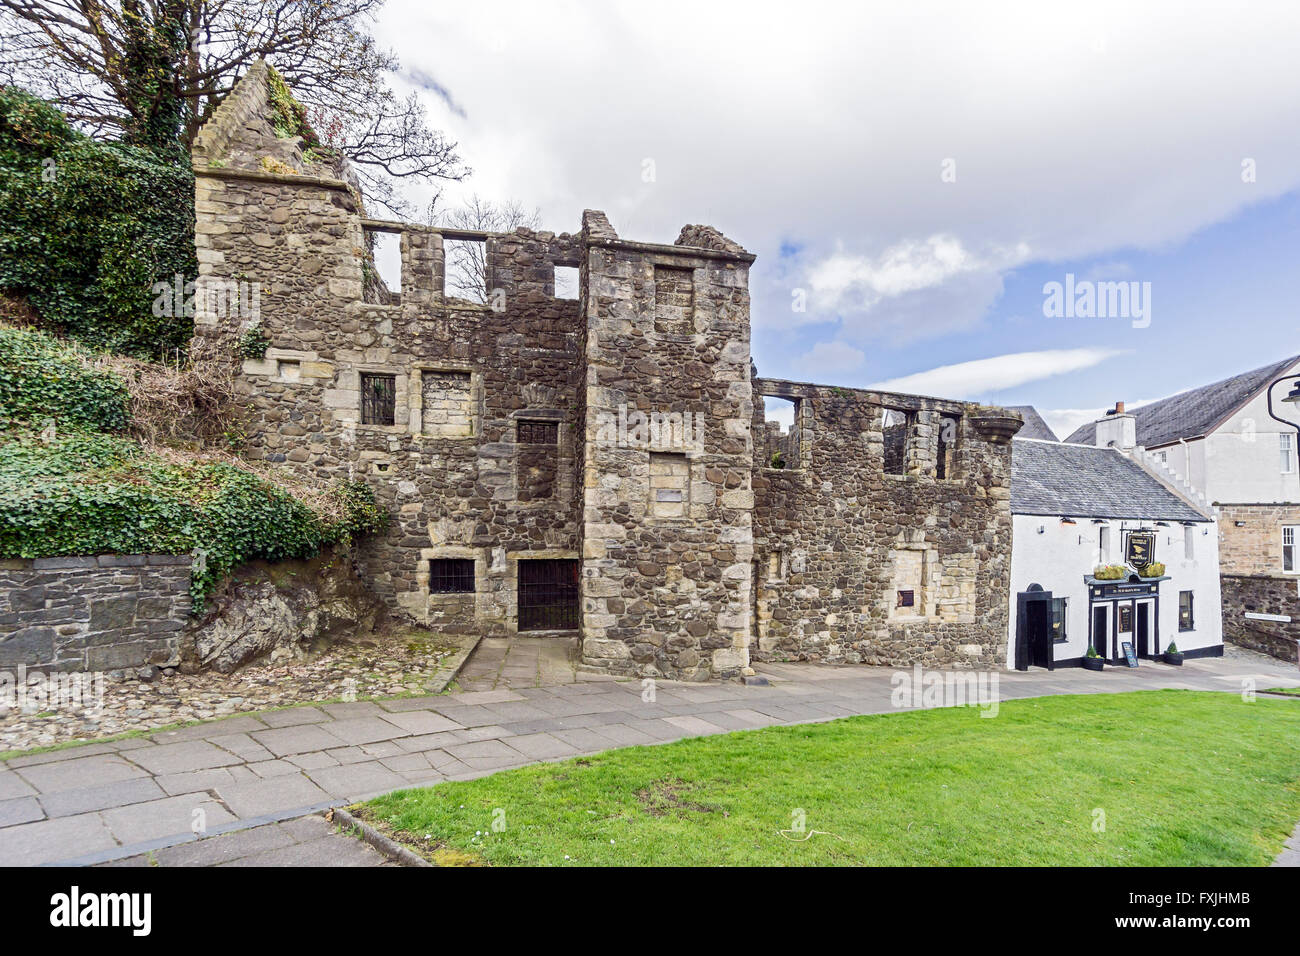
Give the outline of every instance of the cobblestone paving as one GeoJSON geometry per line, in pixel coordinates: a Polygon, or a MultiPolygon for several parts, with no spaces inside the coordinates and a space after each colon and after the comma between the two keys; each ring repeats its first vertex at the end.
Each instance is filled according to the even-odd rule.
{"type": "Polygon", "coordinates": [[[357,697],[392,696],[424,692],[428,681],[438,672],[441,661],[456,649],[426,633],[412,632],[361,641],[337,643],[312,660],[248,666],[229,676],[210,671],[195,675],[159,676],[151,682],[137,680],[134,675],[118,680],[104,679],[102,707],[92,710],[45,711],[39,702],[22,709],[0,706],[0,751],[36,748],[74,739],[90,739],[305,702],[340,699],[350,692],[357,697]]]}
{"type": "MultiPolygon", "coordinates": [[[[825,720],[854,714],[892,712],[892,668],[771,663],[760,668],[771,686],[658,682],[650,699],[639,681],[589,680],[425,697],[299,707],[256,713],[131,739],[14,757],[0,764],[0,865],[106,862],[192,841],[191,825],[199,812],[209,834],[255,828],[406,787],[474,777],[510,767],[615,748],[772,725],[825,720]]],[[[1300,685],[1300,671],[1258,655],[1253,659],[1198,659],[1177,668],[1145,661],[1139,669],[1111,668],[1099,674],[1077,669],[998,674],[1002,699],[1058,694],[1172,688],[1226,691],[1300,685]]]]}

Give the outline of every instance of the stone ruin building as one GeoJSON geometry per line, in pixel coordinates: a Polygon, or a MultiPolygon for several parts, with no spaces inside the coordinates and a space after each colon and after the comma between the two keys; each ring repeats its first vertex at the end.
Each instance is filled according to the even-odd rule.
{"type": "MultiPolygon", "coordinates": [[[[244,359],[235,379],[249,416],[250,454],[320,478],[362,476],[394,517],[388,531],[359,547],[360,573],[391,608],[438,630],[580,635],[584,669],[695,680],[741,675],[755,659],[795,658],[892,664],[998,667],[1005,635],[1011,537],[1010,440],[1021,420],[1008,411],[952,401],[758,378],[751,362],[748,274],[755,257],[709,226],[687,226],[673,245],[624,240],[601,212],[586,211],[578,231],[492,234],[369,219],[346,165],[275,134],[268,119],[267,69],[259,64],[242,79],[195,141],[197,236],[201,281],[260,283],[260,330],[270,342],[264,357],[244,359]],[[487,271],[477,301],[447,289],[447,249],[455,242],[480,243],[487,271]],[[375,278],[368,237],[378,232],[400,236],[401,291],[389,291],[375,278]],[[786,433],[765,424],[764,397],[791,400],[795,422],[786,433]],[[577,271],[575,297],[557,296],[557,272],[577,271]]],[[[203,309],[195,331],[236,356],[248,323],[203,309]]]]}

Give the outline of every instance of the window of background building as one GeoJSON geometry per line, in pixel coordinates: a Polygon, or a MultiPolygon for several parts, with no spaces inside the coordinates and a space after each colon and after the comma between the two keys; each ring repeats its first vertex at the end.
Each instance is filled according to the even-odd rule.
{"type": "Polygon", "coordinates": [[[1295,458],[1294,437],[1288,433],[1279,433],[1280,460],[1280,469],[1282,473],[1288,474],[1293,471],[1295,458]]]}
{"type": "Polygon", "coordinates": [[[1283,572],[1293,572],[1300,570],[1297,553],[1297,538],[1300,538],[1300,526],[1284,526],[1282,530],[1283,546],[1283,572]]]}
{"type": "Polygon", "coordinates": [[[1052,602],[1052,631],[1054,643],[1062,643],[1067,641],[1067,616],[1068,598],[1054,598],[1052,602]]]}

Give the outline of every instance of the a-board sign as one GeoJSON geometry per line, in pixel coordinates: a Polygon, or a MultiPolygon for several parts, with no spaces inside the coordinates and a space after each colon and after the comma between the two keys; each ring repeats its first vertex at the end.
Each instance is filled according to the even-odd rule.
{"type": "Polygon", "coordinates": [[[1138,661],[1132,643],[1128,642],[1122,642],[1122,648],[1128,667],[1135,668],[1139,666],[1138,661]]]}

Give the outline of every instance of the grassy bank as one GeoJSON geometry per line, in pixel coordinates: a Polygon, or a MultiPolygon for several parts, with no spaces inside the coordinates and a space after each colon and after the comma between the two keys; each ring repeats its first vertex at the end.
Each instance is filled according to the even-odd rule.
{"type": "Polygon", "coordinates": [[[966,708],[859,717],[824,724],[782,727],[634,748],[389,795],[364,805],[365,817],[432,857],[514,865],[1265,865],[1300,818],[1300,707],[1293,701],[1185,691],[1155,691],[1109,695],[1064,696],[1005,702],[994,719],[966,708]]]}

